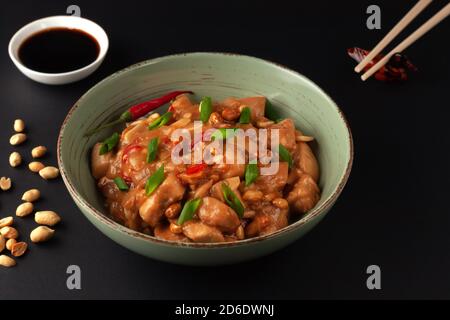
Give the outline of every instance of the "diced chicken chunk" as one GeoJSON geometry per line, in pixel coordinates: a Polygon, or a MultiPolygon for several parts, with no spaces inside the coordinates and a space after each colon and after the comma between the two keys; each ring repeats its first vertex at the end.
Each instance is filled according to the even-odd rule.
{"type": "Polygon", "coordinates": [[[240,220],[236,212],[231,208],[224,203],[214,198],[210,197],[206,197],[202,199],[202,203],[198,210],[197,214],[201,221],[210,226],[216,227],[223,232],[231,233],[235,231],[240,224],[240,220]]]}
{"type": "Polygon", "coordinates": [[[288,194],[287,200],[291,206],[292,206],[301,213],[305,213],[311,209],[316,205],[320,198],[320,191],[316,183],[312,177],[307,174],[300,175],[298,182],[294,186],[293,190],[288,194]]]}
{"type": "Polygon", "coordinates": [[[203,222],[190,220],[182,225],[183,233],[190,239],[195,242],[206,243],[221,242],[225,241],[224,237],[220,231],[220,230],[214,227],[206,225],[203,222]]]}
{"type": "Polygon", "coordinates": [[[106,175],[107,172],[110,164],[111,156],[112,158],[111,153],[107,153],[103,155],[100,155],[99,152],[102,145],[102,143],[97,143],[93,148],[91,155],[91,168],[92,174],[96,180],[106,175]]]}

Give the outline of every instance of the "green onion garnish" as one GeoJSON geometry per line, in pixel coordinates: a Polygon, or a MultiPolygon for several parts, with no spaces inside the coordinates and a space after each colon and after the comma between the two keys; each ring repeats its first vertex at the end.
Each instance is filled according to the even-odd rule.
{"type": "Polygon", "coordinates": [[[199,198],[195,198],[197,199],[193,199],[186,202],[181,212],[177,222],[178,225],[182,225],[183,223],[192,219],[193,219],[194,214],[200,205],[203,199],[199,198]]]}
{"type": "Polygon", "coordinates": [[[241,202],[234,192],[231,189],[226,183],[222,183],[221,187],[224,198],[228,205],[237,213],[240,218],[242,218],[244,213],[244,208],[241,202]]]}
{"type": "Polygon", "coordinates": [[[278,152],[280,156],[283,161],[288,162],[289,168],[290,169],[292,168],[293,164],[293,162],[292,157],[290,153],[284,146],[280,144],[278,148],[278,152]]]}
{"type": "Polygon", "coordinates": [[[158,137],[154,137],[156,138],[151,139],[147,147],[147,155],[146,162],[149,163],[155,160],[158,148],[158,144],[159,142],[158,137]]]}
{"type": "Polygon", "coordinates": [[[245,185],[248,186],[254,182],[258,177],[259,175],[259,171],[258,167],[256,163],[250,163],[246,165],[245,172],[245,185]]]}
{"type": "Polygon", "coordinates": [[[120,135],[116,132],[115,131],[112,135],[103,142],[101,147],[99,151],[99,155],[103,155],[113,150],[118,143],[120,138],[120,135]]]}
{"type": "Polygon", "coordinates": [[[129,187],[125,181],[121,177],[117,177],[113,179],[114,183],[115,183],[119,190],[124,191],[128,191],[129,189],[129,187]]]}
{"type": "Polygon", "coordinates": [[[211,136],[211,140],[214,141],[217,139],[222,140],[227,139],[233,137],[236,130],[236,128],[232,129],[220,128],[214,131],[211,136]]]}
{"type": "Polygon", "coordinates": [[[241,124],[246,124],[250,123],[251,117],[251,111],[249,107],[244,107],[241,112],[239,120],[240,125],[241,124]]]}
{"type": "Polygon", "coordinates": [[[164,180],[165,179],[164,172],[164,165],[160,165],[162,166],[152,174],[148,179],[145,185],[145,189],[146,193],[147,196],[151,195],[156,189],[164,180]]]}
{"type": "Polygon", "coordinates": [[[280,114],[279,115],[279,110],[275,109],[269,100],[267,98],[266,102],[265,109],[265,117],[273,121],[275,121],[282,118],[280,114]]]}
{"type": "Polygon", "coordinates": [[[156,119],[151,123],[149,124],[148,129],[151,130],[158,128],[168,123],[173,115],[172,112],[167,112],[160,117],[156,119]]]}
{"type": "Polygon", "coordinates": [[[212,101],[211,97],[204,97],[200,103],[200,118],[203,123],[207,123],[212,112],[212,101]]]}

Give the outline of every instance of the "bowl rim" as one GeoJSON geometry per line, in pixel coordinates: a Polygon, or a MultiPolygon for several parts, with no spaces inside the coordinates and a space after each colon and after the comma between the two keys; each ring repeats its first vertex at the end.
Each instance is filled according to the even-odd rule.
{"type": "MultiPolygon", "coordinates": [[[[8,43],[8,53],[10,58],[16,66],[21,68],[28,73],[37,76],[51,78],[57,78],[79,74],[96,66],[103,61],[109,49],[109,39],[105,30],[97,23],[89,19],[83,17],[63,15],[55,15],[41,18],[32,21],[26,24],[16,31],[8,43]],[[80,68],[65,72],[53,73],[41,72],[30,68],[23,64],[13,51],[13,47],[15,44],[19,35],[31,26],[47,20],[54,20],[57,19],[80,20],[86,23],[90,23],[96,26],[101,34],[106,38],[104,44],[99,38],[99,36],[87,31],[83,27],[71,28],[74,29],[79,29],[93,37],[97,42],[99,46],[99,53],[96,59],[89,64],[80,68]]],[[[39,32],[50,27],[45,27],[25,34],[25,40],[18,44],[19,46],[27,39],[39,32]]],[[[62,28],[68,26],[62,23],[60,27],[62,28]]]]}
{"type": "Polygon", "coordinates": [[[93,86],[78,99],[69,111],[61,126],[57,143],[57,158],[62,178],[69,192],[79,206],[85,208],[89,215],[108,227],[125,235],[156,244],[183,248],[204,248],[208,249],[228,247],[238,247],[280,237],[284,234],[293,232],[302,226],[312,221],[333,205],[343,190],[349,178],[353,163],[354,155],[354,147],[352,134],[348,122],[343,113],[335,102],[321,88],[308,78],[298,72],[291,69],[281,64],[264,59],[247,55],[224,52],[190,52],[186,53],[173,54],[146,60],[131,65],[115,72],[93,86]],[[269,234],[247,239],[230,242],[201,243],[187,242],[189,243],[172,241],[161,239],[130,229],[116,222],[100,211],[95,208],[79,194],[68,175],[62,162],[61,147],[65,128],[72,115],[78,108],[83,99],[94,90],[124,73],[128,72],[149,64],[154,64],[169,59],[186,57],[187,56],[198,56],[205,55],[231,56],[254,60],[268,64],[301,78],[314,88],[320,94],[330,102],[337,112],[343,122],[348,134],[349,154],[349,159],[345,167],[344,173],[337,185],[331,194],[321,205],[314,208],[303,217],[297,221],[281,229],[269,234]]]}

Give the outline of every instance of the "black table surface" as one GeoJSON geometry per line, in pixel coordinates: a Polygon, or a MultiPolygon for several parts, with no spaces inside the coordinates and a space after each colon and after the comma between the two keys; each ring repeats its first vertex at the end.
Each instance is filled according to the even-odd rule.
{"type": "MultiPolygon", "coordinates": [[[[387,84],[371,80],[363,83],[352,70],[355,64],[346,54],[346,47],[371,48],[416,1],[376,1],[381,9],[381,30],[369,30],[366,26],[368,1],[298,1],[294,4],[275,1],[268,5],[263,2],[135,1],[120,2],[76,0],[82,15],[102,25],[110,37],[110,50],[101,68],[90,77],[77,83],[63,86],[46,86],[27,79],[14,67],[7,54],[8,40],[21,26],[40,17],[63,14],[72,1],[17,1],[2,2],[0,16],[0,148],[1,152],[0,175],[12,177],[14,185],[12,191],[0,193],[0,216],[13,215],[23,192],[32,187],[40,188],[44,198],[36,205],[38,210],[55,210],[63,216],[63,223],[57,227],[57,236],[45,245],[31,247],[15,268],[0,270],[0,299],[116,299],[253,299],[352,298],[386,299],[397,298],[450,298],[450,256],[449,171],[448,126],[450,111],[448,100],[450,79],[450,18],[406,51],[419,70],[407,83],[387,84]],[[175,53],[196,51],[226,51],[256,56],[283,64],[302,73],[314,81],[333,97],[347,116],[354,136],[355,158],[352,174],[343,193],[329,215],[305,237],[284,249],[264,258],[236,265],[206,268],[171,265],[139,256],[116,244],[101,233],[81,214],[72,201],[61,179],[48,183],[26,169],[31,147],[40,144],[48,146],[50,151],[44,162],[56,165],[56,139],[61,124],[70,107],[90,87],[113,72],[139,61],[175,53]],[[25,164],[16,169],[8,167],[8,157],[14,148],[8,144],[15,118],[24,118],[30,139],[17,149],[23,154],[25,164]],[[78,265],[81,269],[82,290],[68,290],[66,286],[68,265],[78,265]],[[368,290],[366,268],[373,264],[381,267],[381,290],[368,290]]],[[[407,35],[447,2],[436,1],[402,35],[407,35]]],[[[35,224],[30,218],[18,221],[17,225],[24,239],[35,224]]]]}

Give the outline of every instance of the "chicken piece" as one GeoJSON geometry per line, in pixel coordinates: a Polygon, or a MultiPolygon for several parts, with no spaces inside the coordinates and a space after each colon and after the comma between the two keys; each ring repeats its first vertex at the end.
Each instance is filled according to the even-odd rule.
{"type": "Polygon", "coordinates": [[[294,186],[291,192],[290,191],[287,197],[287,200],[291,206],[301,213],[305,213],[311,209],[316,205],[320,198],[320,192],[319,188],[314,180],[310,175],[306,174],[302,174],[297,182],[294,186]]]}
{"type": "Polygon", "coordinates": [[[154,228],[154,233],[155,237],[165,240],[171,241],[182,242],[189,242],[189,239],[183,234],[177,234],[170,231],[170,229],[169,225],[163,224],[159,224],[154,228]]]}
{"type": "Polygon", "coordinates": [[[308,144],[304,142],[297,143],[297,151],[294,160],[295,165],[302,171],[307,174],[311,176],[317,184],[319,177],[319,167],[318,162],[314,154],[308,144]]]}
{"type": "Polygon", "coordinates": [[[224,180],[218,182],[214,184],[211,188],[211,192],[210,192],[213,197],[223,202],[224,202],[223,194],[222,189],[222,183],[226,182],[226,183],[230,188],[230,189],[236,193],[237,190],[240,184],[240,178],[238,177],[231,177],[233,178],[228,178],[224,180]]]}
{"type": "Polygon", "coordinates": [[[139,209],[139,213],[142,219],[151,227],[155,227],[163,216],[165,211],[167,207],[176,202],[180,201],[183,197],[185,189],[174,173],[170,173],[164,181],[148,198],[142,205],[139,209]]]}
{"type": "Polygon", "coordinates": [[[91,168],[92,174],[96,180],[97,179],[98,179],[105,176],[108,170],[108,169],[112,155],[111,151],[103,155],[100,155],[99,152],[102,145],[102,143],[97,143],[93,148],[91,155],[91,168]]]}
{"type": "Polygon", "coordinates": [[[222,234],[219,229],[215,228],[216,227],[209,226],[200,221],[191,220],[183,224],[182,228],[185,235],[190,239],[195,242],[206,243],[219,242],[223,242],[226,240],[222,234]]]}
{"type": "Polygon", "coordinates": [[[288,225],[288,209],[281,209],[276,207],[272,205],[265,205],[261,211],[257,213],[254,219],[246,226],[245,231],[246,237],[253,237],[272,233],[288,225]]]}
{"type": "Polygon", "coordinates": [[[251,111],[251,120],[254,124],[258,118],[263,117],[265,112],[266,98],[263,96],[258,96],[254,97],[250,97],[238,99],[234,98],[228,98],[221,102],[221,106],[231,108],[236,108],[249,107],[251,111]]]}
{"type": "Polygon", "coordinates": [[[195,190],[191,191],[189,195],[189,199],[202,198],[208,195],[208,194],[210,190],[213,185],[213,180],[210,180],[200,186],[195,190]]]}
{"type": "Polygon", "coordinates": [[[236,212],[231,208],[224,203],[220,201],[215,198],[210,197],[206,197],[202,199],[202,203],[198,209],[197,214],[200,220],[207,225],[215,227],[221,231],[227,233],[233,233],[237,228],[240,224],[240,220],[236,212]]]}
{"type": "Polygon", "coordinates": [[[281,192],[287,183],[289,167],[288,169],[288,163],[284,162],[278,162],[278,169],[276,173],[272,175],[260,175],[256,180],[253,185],[250,186],[251,189],[255,188],[261,191],[265,194],[268,194],[274,192],[281,192]]]}
{"type": "Polygon", "coordinates": [[[173,112],[173,117],[177,120],[182,119],[180,118],[186,117],[193,120],[199,119],[200,115],[198,105],[192,103],[189,98],[188,96],[183,94],[183,95],[178,96],[172,104],[170,109],[168,110],[172,112],[173,112]]]}
{"type": "MultiPolygon", "coordinates": [[[[277,129],[279,133],[279,143],[285,147],[290,151],[293,152],[296,146],[296,140],[295,127],[294,123],[292,119],[285,119],[275,124],[270,127],[270,130],[277,129]]],[[[270,139],[270,135],[273,133],[270,133],[269,137],[270,139]]]]}

